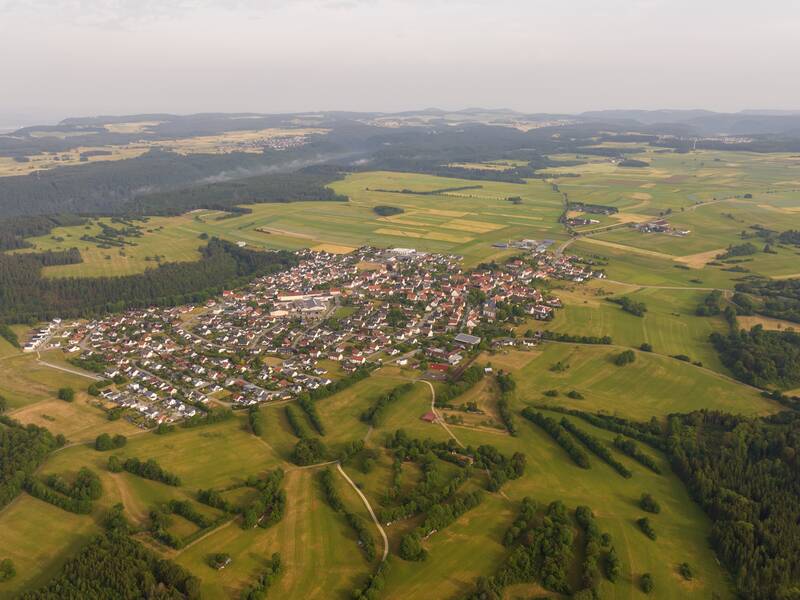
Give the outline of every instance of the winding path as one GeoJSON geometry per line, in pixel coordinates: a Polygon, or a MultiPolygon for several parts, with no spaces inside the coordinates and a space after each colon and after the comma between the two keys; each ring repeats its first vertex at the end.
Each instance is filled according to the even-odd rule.
{"type": "Polygon", "coordinates": [[[337,468],[339,472],[357,493],[365,505],[383,540],[384,544],[384,549],[381,561],[385,561],[388,555],[389,549],[389,545],[388,538],[383,528],[377,518],[367,498],[346,473],[343,469],[340,463],[337,462],[337,468]]]}
{"type": "Polygon", "coordinates": [[[431,412],[436,416],[436,422],[440,424],[453,440],[455,440],[458,445],[463,448],[465,446],[450,429],[445,421],[440,416],[436,410],[435,405],[435,389],[431,382],[421,379],[416,380],[422,382],[429,386],[431,393],[431,412]]]}

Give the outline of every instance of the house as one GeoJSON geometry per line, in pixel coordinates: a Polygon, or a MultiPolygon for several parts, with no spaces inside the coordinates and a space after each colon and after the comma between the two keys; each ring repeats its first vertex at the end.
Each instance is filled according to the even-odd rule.
{"type": "Polygon", "coordinates": [[[437,421],[437,416],[433,411],[429,411],[422,415],[421,417],[421,421],[422,420],[429,423],[433,423],[437,421]]]}

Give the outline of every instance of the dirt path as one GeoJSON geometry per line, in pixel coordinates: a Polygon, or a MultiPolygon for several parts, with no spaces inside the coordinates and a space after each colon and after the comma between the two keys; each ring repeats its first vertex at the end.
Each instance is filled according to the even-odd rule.
{"type": "Polygon", "coordinates": [[[671,286],[659,285],[652,285],[638,284],[608,279],[604,279],[599,281],[644,289],[676,290],[689,290],[712,291],[722,288],[706,287],[671,286]]]}
{"type": "Polygon", "coordinates": [[[389,549],[389,545],[388,538],[383,528],[377,518],[367,498],[363,493],[350,478],[343,469],[340,463],[337,462],[337,469],[339,472],[356,492],[362,500],[378,530],[384,542],[384,548],[381,561],[385,561],[388,555],[389,549]]]}
{"type": "Polygon", "coordinates": [[[221,530],[229,526],[234,522],[233,517],[227,521],[219,526],[212,529],[205,533],[205,534],[194,540],[176,552],[175,552],[174,556],[177,556],[189,548],[205,539],[211,535],[216,533],[221,530]]]}
{"type": "Polygon", "coordinates": [[[421,380],[416,380],[427,384],[431,392],[431,412],[436,416],[436,422],[440,424],[452,439],[455,440],[458,445],[463,448],[465,446],[450,429],[445,421],[441,417],[436,410],[435,405],[435,388],[429,381],[420,379],[421,380]]]}
{"type": "Polygon", "coordinates": [[[288,473],[290,472],[313,469],[335,464],[338,464],[338,460],[332,460],[330,461],[302,466],[295,466],[284,470],[288,473]]]}
{"type": "Polygon", "coordinates": [[[97,381],[102,381],[103,378],[101,377],[77,370],[64,367],[50,363],[37,359],[37,364],[58,370],[97,381]]]}
{"type": "Polygon", "coordinates": [[[133,497],[121,474],[110,474],[111,479],[113,480],[123,505],[132,518],[140,524],[145,522],[147,518],[147,513],[133,497]]]}

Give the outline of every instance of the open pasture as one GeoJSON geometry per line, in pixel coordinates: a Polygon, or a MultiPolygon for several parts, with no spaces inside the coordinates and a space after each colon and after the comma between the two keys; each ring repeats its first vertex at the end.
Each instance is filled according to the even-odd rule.
{"type": "Polygon", "coordinates": [[[565,304],[552,321],[531,321],[519,327],[518,332],[523,333],[527,328],[548,330],[560,333],[601,337],[606,335],[612,337],[614,344],[638,348],[644,342],[651,344],[655,353],[666,355],[685,354],[713,369],[727,374],[708,338],[713,331],[724,332],[728,328],[721,317],[699,317],[694,314],[708,292],[695,290],[639,288],[632,286],[619,286],[600,281],[592,283],[591,287],[577,287],[571,291],[558,291],[565,304]],[[611,293],[615,296],[624,294],[632,299],[646,304],[648,310],[642,318],[623,311],[621,307],[604,299],[611,293]]]}
{"type": "MultiPolygon", "coordinates": [[[[358,550],[357,541],[347,523],[326,504],[317,479],[318,469],[287,471],[284,487],[288,498],[286,513],[278,524],[266,530],[258,528],[243,531],[235,524],[219,529],[198,543],[185,549],[176,557],[176,561],[201,577],[204,598],[235,598],[263,570],[273,552],[280,552],[285,571],[270,591],[276,597],[293,598],[348,599],[353,589],[363,581],[370,568],[358,550]],[[213,570],[206,563],[206,558],[210,553],[225,551],[233,558],[231,565],[222,571],[213,570]]],[[[341,486],[340,491],[344,495],[347,491],[341,486]]]]}
{"type": "Polygon", "coordinates": [[[704,408],[748,415],[768,414],[781,409],[778,405],[762,397],[758,391],[711,371],[669,357],[637,351],[635,362],[622,367],[615,366],[612,359],[624,348],[616,347],[579,345],[566,343],[547,343],[538,357],[524,368],[516,372],[517,386],[515,393],[519,400],[526,403],[553,400],[542,395],[545,391],[554,389],[559,392],[558,403],[577,409],[623,416],[644,421],[653,416],[662,417],[674,412],[689,412],[704,408]],[[565,396],[573,389],[584,395],[584,399],[572,399],[565,396]]]}
{"type": "Polygon", "coordinates": [[[7,399],[11,411],[43,401],[56,400],[59,387],[70,387],[77,391],[85,389],[92,381],[87,378],[39,364],[35,353],[23,353],[11,347],[12,352],[0,359],[0,394],[7,399]]]}

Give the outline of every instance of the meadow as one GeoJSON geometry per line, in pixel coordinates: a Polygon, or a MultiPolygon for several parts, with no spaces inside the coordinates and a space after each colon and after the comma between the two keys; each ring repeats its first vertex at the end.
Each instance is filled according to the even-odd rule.
{"type": "Polygon", "coordinates": [[[555,291],[565,304],[552,321],[530,321],[517,328],[518,333],[524,333],[527,329],[552,331],[559,333],[602,337],[611,336],[614,344],[638,348],[644,343],[651,344],[654,353],[668,356],[687,355],[694,361],[700,361],[704,366],[727,374],[709,340],[710,333],[723,332],[728,328],[721,316],[701,317],[695,315],[695,310],[709,292],[704,290],[643,288],[633,285],[622,285],[600,280],[584,286],[572,286],[555,291]],[[646,305],[647,311],[642,318],[625,312],[617,305],[608,301],[608,297],[617,297],[623,295],[646,305]]]}

